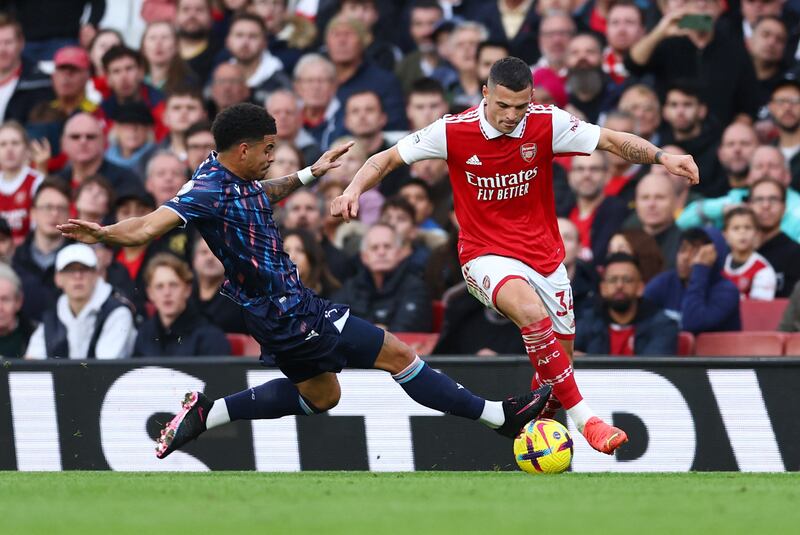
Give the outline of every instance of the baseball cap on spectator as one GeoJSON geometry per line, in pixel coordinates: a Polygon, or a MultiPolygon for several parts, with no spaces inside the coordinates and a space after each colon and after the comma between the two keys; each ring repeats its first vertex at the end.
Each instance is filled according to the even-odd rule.
{"type": "Polygon", "coordinates": [[[62,271],[71,264],[76,263],[83,265],[90,268],[97,268],[97,258],[92,248],[85,244],[78,243],[66,246],[57,253],[55,266],[57,271],[62,271]]]}
{"type": "Polygon", "coordinates": [[[153,196],[145,190],[143,185],[135,183],[125,183],[117,189],[117,195],[115,205],[115,209],[130,200],[135,200],[148,207],[155,208],[156,204],[153,196]]]}
{"type": "Polygon", "coordinates": [[[78,46],[67,46],[59,49],[54,56],[54,64],[56,68],[68,66],[84,70],[88,70],[90,67],[90,59],[88,53],[82,48],[78,46]]]}
{"type": "Polygon", "coordinates": [[[147,105],[142,102],[132,102],[123,104],[117,107],[111,118],[111,119],[117,123],[127,124],[154,125],[154,119],[147,105]]]}
{"type": "Polygon", "coordinates": [[[551,69],[547,68],[538,68],[533,73],[533,85],[534,89],[543,89],[551,96],[556,105],[560,108],[566,107],[568,100],[567,94],[564,83],[557,73],[551,69]]]}

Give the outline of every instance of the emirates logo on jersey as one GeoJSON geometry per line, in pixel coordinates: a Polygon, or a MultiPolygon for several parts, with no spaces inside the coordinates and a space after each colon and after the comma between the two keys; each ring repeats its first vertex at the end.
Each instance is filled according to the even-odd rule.
{"type": "Polygon", "coordinates": [[[529,162],[535,158],[537,151],[537,147],[536,143],[526,143],[521,146],[520,150],[522,158],[527,162],[529,162]]]}

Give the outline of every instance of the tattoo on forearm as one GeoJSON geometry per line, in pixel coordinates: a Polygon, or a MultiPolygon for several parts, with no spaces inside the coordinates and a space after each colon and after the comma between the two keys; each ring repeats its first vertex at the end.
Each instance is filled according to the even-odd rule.
{"type": "Polygon", "coordinates": [[[653,163],[653,158],[647,153],[649,152],[647,147],[634,141],[624,141],[620,147],[620,156],[632,163],[645,164],[653,163]]]}
{"type": "Polygon", "coordinates": [[[373,158],[369,158],[366,163],[368,165],[373,168],[377,171],[379,175],[383,172],[383,167],[373,160],[373,158]]]}
{"type": "Polygon", "coordinates": [[[263,180],[261,183],[265,191],[267,196],[271,203],[277,202],[285,198],[297,189],[303,185],[299,178],[297,172],[290,175],[278,178],[263,180]]]}

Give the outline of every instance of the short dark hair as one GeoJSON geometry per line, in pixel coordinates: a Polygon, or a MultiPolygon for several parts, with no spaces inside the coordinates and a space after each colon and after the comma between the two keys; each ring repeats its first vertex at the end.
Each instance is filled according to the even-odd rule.
{"type": "Polygon", "coordinates": [[[505,50],[507,56],[510,51],[509,45],[506,43],[501,41],[488,39],[488,40],[480,42],[476,50],[476,58],[479,58],[482,51],[487,48],[501,48],[505,50]]]}
{"type": "Polygon", "coordinates": [[[265,40],[267,37],[267,29],[263,20],[258,16],[254,14],[246,12],[241,12],[234,15],[231,20],[229,25],[229,29],[232,29],[235,24],[241,21],[248,21],[253,23],[257,25],[260,29],[265,40]]]}
{"type": "Polygon", "coordinates": [[[433,94],[440,95],[441,97],[446,99],[446,93],[441,83],[435,79],[427,77],[422,77],[413,82],[408,93],[408,99],[410,100],[411,95],[416,94],[433,94]]]}
{"type": "Polygon", "coordinates": [[[356,96],[370,95],[374,97],[378,104],[379,108],[381,112],[385,112],[384,108],[383,103],[380,96],[376,91],[369,89],[364,89],[355,92],[349,95],[346,100],[344,104],[344,108],[346,113],[348,103],[356,96]]]}
{"type": "Polygon", "coordinates": [[[204,103],[204,99],[201,90],[196,87],[187,84],[185,85],[181,85],[171,89],[165,96],[164,101],[166,103],[171,99],[175,97],[189,97],[199,102],[203,105],[204,103]]]}
{"type": "Polygon", "coordinates": [[[212,123],[206,119],[203,119],[189,126],[184,134],[184,138],[187,139],[192,136],[198,133],[203,132],[211,132],[212,123]]]}
{"type": "Polygon", "coordinates": [[[426,196],[429,201],[433,202],[433,196],[432,189],[429,183],[424,180],[420,178],[411,178],[399,188],[401,190],[408,186],[418,186],[422,188],[425,192],[426,196]]]}
{"type": "Polygon", "coordinates": [[[753,190],[760,185],[766,183],[772,184],[779,188],[781,194],[782,200],[785,204],[787,195],[787,190],[786,186],[779,181],[773,178],[769,177],[763,177],[751,183],[749,191],[748,200],[749,201],[752,194],[753,190]]]}
{"type": "Polygon", "coordinates": [[[682,245],[685,242],[696,247],[713,243],[709,235],[702,229],[698,227],[693,227],[682,232],[679,243],[682,245]]]}
{"type": "Polygon", "coordinates": [[[124,45],[114,45],[102,57],[102,62],[103,68],[107,71],[111,63],[122,58],[129,57],[133,59],[139,68],[144,68],[144,58],[140,52],[124,45]]]}
{"type": "Polygon", "coordinates": [[[56,175],[51,175],[46,177],[36,191],[32,199],[32,205],[36,206],[38,199],[43,192],[49,189],[55,190],[66,198],[68,201],[71,200],[70,190],[68,185],[63,179],[56,175]]]}
{"type": "Polygon", "coordinates": [[[638,272],[640,272],[639,264],[637,259],[633,256],[626,253],[619,252],[613,253],[607,256],[604,262],[604,267],[606,268],[612,264],[625,263],[631,264],[635,266],[638,272]]]}
{"type": "Polygon", "coordinates": [[[276,135],[276,126],[274,118],[268,114],[264,108],[251,103],[239,103],[225,109],[217,115],[212,125],[211,130],[218,151],[223,152],[242,142],[261,141],[265,135],[276,135]]]}
{"type": "Polygon", "coordinates": [[[529,66],[522,60],[512,55],[496,61],[490,70],[488,81],[488,86],[501,85],[512,91],[521,91],[532,86],[532,74],[529,66]]]}
{"type": "Polygon", "coordinates": [[[685,79],[677,79],[670,83],[665,94],[665,101],[670,92],[675,91],[691,97],[696,98],[699,102],[704,104],[706,101],[702,85],[696,81],[683,78],[685,79]]]}
{"type": "Polygon", "coordinates": [[[419,9],[436,9],[443,14],[443,10],[441,6],[437,0],[414,0],[411,6],[410,10],[419,9]]]}
{"type": "Polygon", "coordinates": [[[613,8],[618,7],[629,7],[635,9],[640,19],[640,24],[644,26],[646,17],[645,11],[637,4],[635,0],[614,0],[608,8],[607,15],[613,8]]]}
{"type": "Polygon", "coordinates": [[[108,210],[110,211],[115,204],[116,198],[115,190],[107,178],[100,174],[95,174],[87,177],[80,184],[75,192],[75,200],[77,200],[83,190],[90,185],[96,185],[105,191],[108,197],[108,210]]]}
{"type": "Polygon", "coordinates": [[[740,216],[746,216],[750,217],[754,225],[757,226],[757,221],[756,216],[754,212],[749,206],[744,205],[742,206],[738,206],[728,211],[724,216],[723,230],[727,230],[731,220],[735,217],[740,216]]]}
{"type": "Polygon", "coordinates": [[[763,15],[758,17],[754,24],[753,23],[752,29],[754,30],[764,21],[773,21],[780,24],[788,35],[788,30],[786,22],[780,17],[776,15],[763,15]]]}
{"type": "Polygon", "coordinates": [[[413,223],[416,219],[416,213],[415,209],[410,202],[398,194],[385,200],[384,204],[382,206],[380,211],[381,217],[389,208],[395,208],[404,211],[410,218],[413,223]]]}

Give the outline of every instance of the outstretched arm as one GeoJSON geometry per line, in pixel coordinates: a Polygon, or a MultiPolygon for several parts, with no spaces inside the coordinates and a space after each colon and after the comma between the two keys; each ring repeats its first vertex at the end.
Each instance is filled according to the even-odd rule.
{"type": "Polygon", "coordinates": [[[686,177],[691,185],[698,184],[700,180],[698,168],[691,155],[677,155],[664,152],[648,141],[633,134],[602,128],[597,148],[613,153],[632,163],[643,164],[662,164],[673,174],[686,177]]]}
{"type": "Polygon", "coordinates": [[[341,162],[335,161],[344,154],[354,145],[352,141],[333,148],[323,154],[313,165],[302,170],[287,176],[260,181],[271,203],[275,203],[285,198],[297,189],[309,182],[324,175],[330,170],[340,166],[341,162]],[[305,174],[306,179],[301,178],[305,174]],[[307,176],[309,172],[311,176],[307,176]]]}
{"type": "Polygon", "coordinates": [[[65,238],[71,239],[89,244],[101,242],[113,245],[126,246],[133,246],[145,244],[157,237],[182,224],[183,220],[172,210],[162,207],[142,217],[129,218],[112,225],[102,226],[97,223],[74,219],[69,219],[68,222],[57,227],[65,238]]]}
{"type": "Polygon", "coordinates": [[[352,181],[345,190],[342,195],[333,200],[331,207],[331,215],[343,217],[346,222],[358,215],[358,197],[364,192],[376,186],[385,176],[405,163],[399,153],[396,145],[370,157],[358,171],[352,181]]]}

